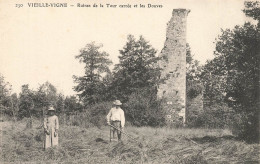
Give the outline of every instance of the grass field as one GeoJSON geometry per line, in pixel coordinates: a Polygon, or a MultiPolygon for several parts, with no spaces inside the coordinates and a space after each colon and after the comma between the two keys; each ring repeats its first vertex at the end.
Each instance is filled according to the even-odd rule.
{"type": "Polygon", "coordinates": [[[59,147],[49,149],[45,151],[42,149],[43,139],[43,132],[39,122],[35,121],[33,129],[26,129],[25,122],[21,121],[16,123],[8,122],[1,122],[1,163],[80,163],[147,163],[151,164],[164,163],[180,163],[184,164],[189,163],[197,164],[210,163],[259,163],[259,144],[247,144],[237,140],[232,136],[228,130],[212,129],[165,129],[167,128],[158,129],[146,127],[139,128],[133,127],[126,127],[125,131],[132,136],[135,140],[123,136],[123,142],[109,142],[109,127],[94,128],[83,128],[75,126],[66,126],[61,125],[59,135],[60,143],[59,147]]]}

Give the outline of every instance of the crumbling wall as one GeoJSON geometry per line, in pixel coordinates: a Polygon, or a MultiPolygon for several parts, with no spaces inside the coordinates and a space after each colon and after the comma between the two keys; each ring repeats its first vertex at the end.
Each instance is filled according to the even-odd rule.
{"type": "Polygon", "coordinates": [[[185,123],[186,113],[185,105],[186,103],[186,24],[187,16],[190,11],[185,9],[173,9],[172,16],[167,26],[166,39],[165,43],[160,55],[162,59],[159,65],[163,69],[161,73],[161,79],[166,79],[163,84],[160,85],[158,89],[158,98],[163,98],[164,103],[163,104],[163,108],[166,113],[166,118],[169,123],[174,122],[177,117],[178,119],[178,114],[182,116],[185,123]]]}

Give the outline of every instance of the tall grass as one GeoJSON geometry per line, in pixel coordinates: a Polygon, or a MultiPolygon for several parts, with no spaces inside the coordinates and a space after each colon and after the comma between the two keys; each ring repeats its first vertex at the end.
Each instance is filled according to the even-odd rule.
{"type": "Polygon", "coordinates": [[[250,145],[240,141],[235,140],[230,134],[229,130],[215,129],[190,129],[186,128],[180,129],[154,128],[148,127],[126,127],[125,132],[132,137],[130,138],[123,134],[123,142],[109,142],[109,127],[103,125],[99,128],[93,127],[84,127],[61,124],[59,135],[59,146],[55,148],[50,148],[45,151],[42,149],[43,137],[43,132],[40,120],[33,120],[34,125],[32,129],[26,128],[26,119],[16,123],[8,122],[1,124],[2,128],[1,163],[16,163],[20,162],[37,163],[110,163],[155,163],[175,163],[179,164],[194,163],[200,164],[207,163],[239,163],[258,163],[259,145],[255,144],[250,145]]]}

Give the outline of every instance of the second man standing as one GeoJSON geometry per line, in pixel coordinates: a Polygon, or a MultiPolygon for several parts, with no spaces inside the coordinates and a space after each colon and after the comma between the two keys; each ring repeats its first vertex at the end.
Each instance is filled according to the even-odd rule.
{"type": "Polygon", "coordinates": [[[113,103],[114,107],[111,108],[107,116],[107,123],[110,125],[112,125],[110,131],[110,137],[111,135],[111,130],[113,133],[113,139],[115,139],[115,131],[117,134],[118,140],[121,140],[121,131],[118,130],[123,130],[125,123],[125,119],[124,112],[121,108],[120,106],[123,104],[118,100],[115,100],[113,103]]]}

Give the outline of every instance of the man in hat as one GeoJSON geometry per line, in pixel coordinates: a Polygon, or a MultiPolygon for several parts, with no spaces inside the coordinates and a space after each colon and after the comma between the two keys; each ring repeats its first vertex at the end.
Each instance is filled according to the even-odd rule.
{"type": "Polygon", "coordinates": [[[44,145],[43,144],[44,149],[48,149],[46,148],[56,146],[58,145],[58,133],[59,125],[58,118],[55,114],[55,110],[54,110],[53,106],[50,106],[47,113],[47,117],[44,118],[44,132],[45,136],[44,145]]]}
{"type": "Polygon", "coordinates": [[[107,121],[108,125],[112,125],[110,131],[110,138],[111,136],[111,130],[113,133],[113,141],[115,137],[115,131],[117,134],[118,140],[121,140],[121,132],[119,130],[124,130],[123,129],[125,124],[125,119],[124,112],[121,108],[120,106],[123,104],[118,100],[115,100],[113,103],[114,106],[112,107],[107,116],[107,121]],[[117,128],[114,128],[115,126],[117,128]],[[112,127],[113,125],[114,127],[112,127]],[[118,130],[116,129],[120,129],[118,130]]]}

